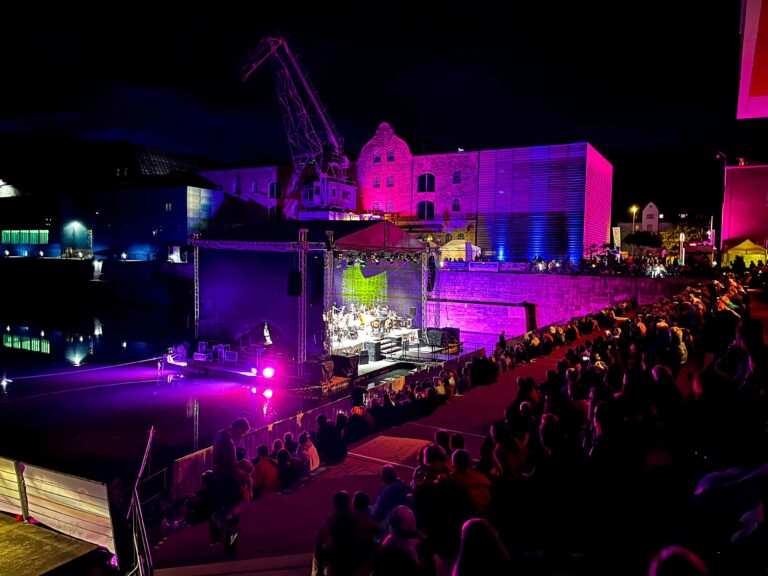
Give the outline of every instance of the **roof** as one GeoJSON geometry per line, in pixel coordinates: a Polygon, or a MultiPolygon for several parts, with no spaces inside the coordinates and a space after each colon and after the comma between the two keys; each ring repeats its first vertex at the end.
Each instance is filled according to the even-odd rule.
{"type": "Polygon", "coordinates": [[[267,221],[263,220],[254,223],[236,227],[228,230],[212,231],[208,233],[203,233],[203,240],[230,240],[248,242],[298,242],[300,229],[308,229],[308,242],[326,243],[326,231],[333,231],[335,239],[344,237],[380,223],[378,220],[360,221],[327,221],[323,220],[311,221],[286,220],[280,221],[267,221]]]}
{"type": "Polygon", "coordinates": [[[345,251],[400,253],[419,253],[425,251],[426,245],[415,237],[388,221],[378,221],[374,225],[341,238],[335,242],[335,250],[345,251]]]}
{"type": "Polygon", "coordinates": [[[726,250],[728,254],[741,254],[745,255],[752,254],[766,254],[766,248],[755,243],[748,238],[739,244],[726,250]]]}

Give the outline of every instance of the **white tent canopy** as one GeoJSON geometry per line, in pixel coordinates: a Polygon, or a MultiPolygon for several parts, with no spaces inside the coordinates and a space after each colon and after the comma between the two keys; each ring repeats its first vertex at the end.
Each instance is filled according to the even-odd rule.
{"type": "Polygon", "coordinates": [[[468,257],[468,253],[471,254],[470,261],[471,261],[480,256],[481,252],[480,248],[464,240],[452,240],[441,247],[441,255],[442,259],[462,260],[466,261],[468,257]]]}
{"type": "Polygon", "coordinates": [[[732,264],[737,256],[742,256],[744,260],[745,264],[749,265],[752,261],[756,263],[760,260],[766,263],[766,248],[755,243],[748,238],[739,244],[728,249],[725,254],[724,263],[732,264]]]}

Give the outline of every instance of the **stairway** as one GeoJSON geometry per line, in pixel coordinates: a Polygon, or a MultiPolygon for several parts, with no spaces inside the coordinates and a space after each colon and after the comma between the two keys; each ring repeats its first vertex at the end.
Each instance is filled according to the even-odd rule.
{"type": "Polygon", "coordinates": [[[305,576],[311,571],[312,561],[312,554],[294,554],[296,555],[262,558],[248,559],[173,568],[155,569],[154,573],[158,576],[305,576]]]}
{"type": "Polygon", "coordinates": [[[380,340],[381,346],[381,351],[382,357],[386,358],[390,357],[399,356],[402,350],[401,343],[402,342],[401,337],[385,337],[380,340]]]}

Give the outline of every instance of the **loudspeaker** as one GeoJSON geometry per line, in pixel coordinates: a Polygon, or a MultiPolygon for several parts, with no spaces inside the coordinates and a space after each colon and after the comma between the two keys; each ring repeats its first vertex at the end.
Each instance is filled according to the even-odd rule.
{"type": "Polygon", "coordinates": [[[427,285],[426,289],[428,292],[432,292],[434,288],[436,276],[436,265],[434,256],[430,254],[428,261],[428,272],[427,285]]]}
{"type": "Polygon", "coordinates": [[[358,371],[359,357],[353,354],[351,355],[333,355],[332,358],[334,365],[334,375],[353,378],[357,377],[358,371]]]}
{"type": "Polygon", "coordinates": [[[288,296],[301,296],[301,275],[300,271],[290,271],[288,277],[288,296]]]}
{"type": "Polygon", "coordinates": [[[441,329],[435,329],[429,328],[427,332],[428,341],[430,346],[441,346],[442,344],[443,335],[441,329]]]}
{"type": "Polygon", "coordinates": [[[367,350],[364,350],[359,352],[358,351],[359,365],[364,365],[369,363],[369,354],[367,350]]]}
{"type": "Polygon", "coordinates": [[[371,362],[372,361],[378,361],[382,359],[381,348],[381,341],[369,341],[365,343],[367,354],[371,362]]]}
{"type": "Polygon", "coordinates": [[[446,337],[447,335],[448,343],[460,343],[460,328],[442,328],[442,332],[446,337]]]}

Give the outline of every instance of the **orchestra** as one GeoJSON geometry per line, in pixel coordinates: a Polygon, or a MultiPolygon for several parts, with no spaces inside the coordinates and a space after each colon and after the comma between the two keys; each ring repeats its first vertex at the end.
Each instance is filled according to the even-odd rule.
{"type": "Polygon", "coordinates": [[[353,302],[339,307],[335,304],[326,318],[331,335],[334,343],[340,343],[345,340],[355,341],[361,338],[375,338],[389,335],[392,331],[411,327],[413,319],[400,317],[396,311],[391,309],[386,305],[371,306],[364,304],[357,304],[353,302]]]}

